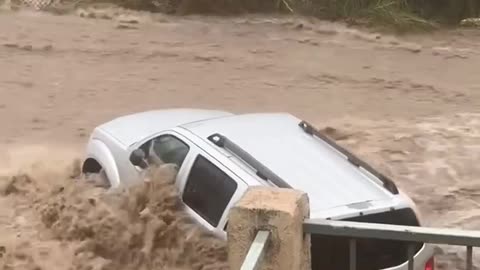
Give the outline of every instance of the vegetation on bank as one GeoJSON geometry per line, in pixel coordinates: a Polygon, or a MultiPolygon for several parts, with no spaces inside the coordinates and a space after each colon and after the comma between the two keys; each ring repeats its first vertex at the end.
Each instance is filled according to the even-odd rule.
{"type": "MultiPolygon", "coordinates": [[[[182,15],[189,14],[204,14],[227,15],[246,13],[290,13],[316,17],[321,19],[346,21],[350,23],[373,26],[383,26],[402,31],[425,29],[431,29],[441,24],[458,25],[463,19],[480,17],[480,0],[46,0],[50,2],[59,2],[63,4],[89,4],[102,2],[112,3],[131,9],[182,15]]],[[[2,0],[6,1],[17,1],[21,2],[21,0],[2,0]]],[[[462,25],[469,25],[469,23],[462,23],[462,25]]]]}
{"type": "Polygon", "coordinates": [[[247,12],[272,12],[293,13],[313,16],[324,19],[339,20],[345,20],[356,23],[392,26],[398,30],[430,29],[439,24],[458,24],[462,19],[474,17],[478,17],[480,10],[480,0],[111,0],[125,7],[174,14],[208,13],[219,14],[235,14],[247,12]]]}

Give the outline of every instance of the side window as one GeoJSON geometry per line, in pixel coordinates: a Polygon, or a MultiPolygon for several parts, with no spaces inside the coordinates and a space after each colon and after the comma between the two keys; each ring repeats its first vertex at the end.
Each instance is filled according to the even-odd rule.
{"type": "Polygon", "coordinates": [[[226,207],[231,199],[237,188],[237,183],[221,170],[205,158],[200,155],[198,155],[191,169],[183,194],[183,201],[186,204],[213,226],[216,227],[226,207]]]}
{"type": "Polygon", "coordinates": [[[171,135],[162,135],[152,140],[149,148],[148,153],[149,160],[155,163],[171,163],[176,164],[180,168],[187,155],[189,150],[189,146],[177,138],[171,135]]]}

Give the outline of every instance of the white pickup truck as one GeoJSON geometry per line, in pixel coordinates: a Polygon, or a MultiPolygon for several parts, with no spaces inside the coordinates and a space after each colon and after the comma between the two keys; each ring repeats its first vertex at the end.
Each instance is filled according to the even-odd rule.
{"type": "MultiPolygon", "coordinates": [[[[421,226],[417,209],[411,199],[399,190],[393,182],[316,130],[313,126],[287,113],[262,113],[238,115],[222,111],[191,109],[170,109],[143,112],[116,118],[95,128],[90,137],[83,166],[83,174],[101,174],[110,188],[133,184],[141,180],[141,172],[155,160],[176,164],[178,169],[176,184],[188,212],[209,230],[222,237],[226,237],[225,229],[228,224],[228,211],[242,196],[249,186],[260,185],[293,188],[307,192],[310,202],[310,218],[341,220],[417,226],[421,226]]],[[[407,269],[407,244],[396,241],[366,239],[358,241],[357,256],[357,270],[392,269],[398,270],[407,269]]],[[[312,269],[349,269],[348,239],[330,236],[312,235],[312,269]]],[[[416,246],[414,270],[434,270],[433,248],[425,243],[416,246]]]]}

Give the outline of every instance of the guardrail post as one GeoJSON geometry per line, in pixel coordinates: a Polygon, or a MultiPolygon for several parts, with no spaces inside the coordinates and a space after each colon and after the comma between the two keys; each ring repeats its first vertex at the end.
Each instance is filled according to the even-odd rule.
{"type": "Polygon", "coordinates": [[[303,233],[303,220],[309,217],[309,205],[306,193],[290,189],[263,187],[251,187],[235,206],[230,210],[227,232],[230,270],[239,270],[242,265],[258,231],[269,231],[270,235],[263,258],[257,269],[262,270],[311,270],[310,245],[310,235],[303,233]]]}

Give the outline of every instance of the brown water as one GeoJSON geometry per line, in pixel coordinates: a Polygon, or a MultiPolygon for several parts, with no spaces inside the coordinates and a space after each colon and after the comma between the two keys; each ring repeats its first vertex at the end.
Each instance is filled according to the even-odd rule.
{"type": "MultiPolygon", "coordinates": [[[[363,157],[395,179],[398,184],[418,205],[425,226],[469,229],[474,230],[480,230],[480,218],[478,208],[480,201],[480,183],[475,177],[480,171],[476,163],[479,157],[480,138],[478,132],[480,125],[480,114],[454,114],[450,118],[440,117],[425,118],[420,121],[380,121],[358,120],[352,125],[352,119],[345,119],[336,121],[337,130],[333,133],[342,143],[356,152],[361,153],[363,157]]],[[[437,251],[437,266],[441,269],[465,269],[465,248],[457,247],[441,246],[437,251]]],[[[479,255],[474,250],[474,264],[480,263],[479,255]]]]}
{"type": "Polygon", "coordinates": [[[186,215],[183,209],[173,182],[176,170],[166,165],[150,172],[143,183],[131,188],[108,192],[90,182],[78,178],[79,167],[76,161],[70,166],[64,166],[54,163],[45,156],[44,161],[36,162],[24,167],[17,173],[2,179],[2,202],[8,203],[14,208],[9,216],[2,217],[0,225],[7,230],[2,232],[2,269],[186,269],[227,269],[226,259],[227,253],[225,242],[210,235],[186,215]]]}
{"type": "MultiPolygon", "coordinates": [[[[426,224],[432,226],[480,229],[477,210],[480,199],[478,159],[479,138],[480,79],[478,75],[480,32],[463,30],[444,31],[429,35],[397,37],[351,29],[343,25],[291,17],[246,16],[237,18],[175,17],[133,13],[138,23],[120,27],[114,9],[106,9],[113,19],[87,19],[72,15],[58,16],[29,11],[0,13],[0,127],[0,163],[1,188],[0,205],[0,263],[3,269],[224,269],[226,256],[224,243],[209,237],[183,216],[167,176],[159,177],[153,186],[142,185],[135,189],[109,194],[89,184],[72,181],[76,172],[72,163],[82,155],[88,135],[94,126],[125,113],[168,107],[189,107],[223,109],[235,112],[288,111],[323,128],[329,126],[337,139],[390,175],[418,203],[426,224]]],[[[441,269],[463,269],[464,249],[443,247],[438,252],[441,269]]]]}

